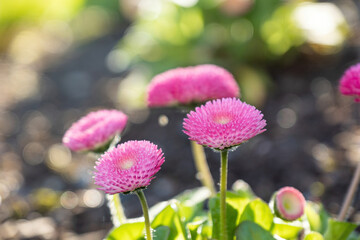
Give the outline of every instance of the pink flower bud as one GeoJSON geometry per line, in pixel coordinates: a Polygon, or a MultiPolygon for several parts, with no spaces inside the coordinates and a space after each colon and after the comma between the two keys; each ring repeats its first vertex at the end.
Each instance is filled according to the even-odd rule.
{"type": "Polygon", "coordinates": [[[304,213],[305,205],[306,203],[304,197],[301,192],[300,192],[296,189],[292,187],[284,187],[277,191],[275,198],[274,205],[276,215],[281,218],[288,221],[293,221],[301,217],[304,213]]]}

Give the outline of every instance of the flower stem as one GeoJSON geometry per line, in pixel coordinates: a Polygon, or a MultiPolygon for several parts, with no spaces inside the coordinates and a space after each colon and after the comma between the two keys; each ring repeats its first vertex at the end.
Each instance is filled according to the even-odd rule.
{"type": "Polygon", "coordinates": [[[137,195],[138,196],[142,206],[144,218],[145,219],[146,237],[147,240],[152,240],[152,236],[150,222],[148,208],[147,202],[144,194],[142,190],[140,189],[136,191],[135,191],[137,195]]]}
{"type": "Polygon", "coordinates": [[[196,168],[197,168],[199,179],[203,185],[209,189],[211,193],[212,196],[215,196],[216,192],[216,191],[212,175],[211,174],[206,159],[203,147],[195,142],[196,141],[191,141],[191,146],[194,160],[196,168]]]}
{"type": "Polygon", "coordinates": [[[354,195],[358,187],[360,179],[360,162],[359,162],[356,168],[356,170],[349,188],[344,201],[340,212],[338,218],[339,221],[343,221],[346,220],[346,215],[354,197],[354,195]]]}
{"type": "Polygon", "coordinates": [[[226,200],[227,180],[227,175],[228,155],[228,150],[222,150],[221,153],[221,166],[220,193],[220,239],[223,240],[227,240],[226,216],[226,200]]]}
{"type": "Polygon", "coordinates": [[[126,219],[126,218],[123,207],[122,206],[120,196],[119,194],[115,194],[113,195],[107,194],[106,196],[108,200],[108,206],[110,210],[110,212],[112,216],[113,225],[116,227],[120,226],[121,224],[125,223],[126,219]]]}

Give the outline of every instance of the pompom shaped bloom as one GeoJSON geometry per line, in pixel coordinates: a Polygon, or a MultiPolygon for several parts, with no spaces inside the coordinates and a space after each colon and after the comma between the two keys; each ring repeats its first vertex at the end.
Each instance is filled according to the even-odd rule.
{"type": "Polygon", "coordinates": [[[183,121],[184,132],[188,135],[190,140],[196,141],[198,144],[207,146],[214,149],[221,150],[231,148],[236,146],[265,131],[266,122],[263,118],[263,114],[253,106],[247,104],[235,98],[224,98],[206,102],[206,104],[196,108],[195,111],[191,111],[183,121]]]}
{"type": "Polygon", "coordinates": [[[340,85],[339,86],[340,92],[344,95],[354,96],[355,98],[355,102],[360,102],[360,63],[359,63],[355,65],[346,70],[340,81],[340,85]]]}
{"type": "Polygon", "coordinates": [[[276,215],[281,218],[288,221],[293,221],[301,217],[304,213],[305,205],[306,203],[304,197],[301,192],[296,189],[292,187],[284,187],[277,191],[277,192],[275,196],[274,206],[276,215]]]}
{"type": "Polygon", "coordinates": [[[98,111],[92,112],[87,115],[83,117],[72,125],[66,132],[62,140],[64,145],[65,145],[74,151],[80,151],[95,150],[100,148],[106,144],[116,135],[121,133],[125,127],[127,122],[127,116],[120,111],[114,110],[100,110],[98,111]]]}
{"type": "Polygon", "coordinates": [[[169,70],[154,77],[148,87],[147,98],[148,106],[154,107],[157,106],[166,106],[176,104],[180,104],[184,105],[194,103],[204,102],[209,100],[227,97],[239,97],[239,88],[231,73],[219,66],[208,64],[190,67],[180,68],[169,70]]]}
{"type": "Polygon", "coordinates": [[[111,194],[132,192],[140,188],[144,188],[149,185],[154,176],[160,169],[164,161],[162,150],[160,149],[154,144],[148,141],[128,141],[104,153],[96,163],[95,170],[95,184],[101,186],[99,189],[111,194]]]}

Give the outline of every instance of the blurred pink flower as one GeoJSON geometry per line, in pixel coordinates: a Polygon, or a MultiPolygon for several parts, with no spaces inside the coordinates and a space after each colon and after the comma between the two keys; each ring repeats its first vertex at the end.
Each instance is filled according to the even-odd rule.
{"type": "Polygon", "coordinates": [[[154,144],[148,141],[128,141],[104,153],[96,163],[95,170],[95,184],[101,186],[99,189],[111,194],[122,193],[128,193],[140,188],[144,188],[149,185],[154,176],[160,169],[164,161],[162,150],[160,149],[154,144]]]}
{"type": "Polygon", "coordinates": [[[205,145],[211,148],[221,150],[239,145],[253,137],[265,131],[266,122],[263,118],[263,114],[254,107],[243,102],[235,98],[225,98],[217,100],[209,101],[206,104],[196,108],[195,111],[191,111],[183,121],[184,132],[188,135],[190,140],[196,141],[199,145],[205,145]]]}
{"type": "Polygon", "coordinates": [[[360,63],[357,64],[352,66],[346,70],[340,81],[340,87],[339,85],[340,92],[344,95],[354,96],[355,98],[355,102],[360,102],[360,63]]]}
{"type": "Polygon", "coordinates": [[[301,192],[296,189],[292,187],[284,187],[277,191],[275,198],[275,211],[278,216],[283,219],[289,221],[293,221],[301,217],[304,213],[305,206],[306,202],[301,192]]]}
{"type": "Polygon", "coordinates": [[[154,107],[155,106],[166,106],[180,103],[181,104],[187,104],[206,101],[219,98],[230,97],[239,97],[239,88],[233,76],[225,69],[215,65],[205,64],[207,65],[201,65],[190,67],[172,69],[158,75],[153,78],[148,88],[147,100],[148,106],[154,107]]]}
{"type": "Polygon", "coordinates": [[[101,147],[110,141],[116,134],[120,134],[126,126],[127,120],[127,116],[120,111],[114,110],[100,110],[98,111],[92,112],[87,115],[83,117],[72,125],[66,132],[62,140],[64,145],[65,145],[74,151],[80,151],[95,150],[101,147]]]}

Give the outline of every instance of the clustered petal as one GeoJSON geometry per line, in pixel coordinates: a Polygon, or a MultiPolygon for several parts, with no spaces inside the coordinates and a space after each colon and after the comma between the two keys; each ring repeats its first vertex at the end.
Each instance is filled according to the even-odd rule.
{"type": "Polygon", "coordinates": [[[354,96],[355,98],[355,102],[360,102],[360,63],[357,64],[352,66],[348,69],[345,72],[340,81],[340,85],[339,88],[341,93],[345,95],[354,96]]]}
{"type": "Polygon", "coordinates": [[[265,131],[266,122],[263,118],[263,114],[253,106],[247,104],[235,98],[225,98],[217,100],[209,101],[206,104],[196,108],[195,111],[191,111],[183,121],[184,132],[188,135],[190,140],[196,141],[198,144],[207,146],[214,149],[221,150],[236,146],[265,131]]]}
{"type": "Polygon", "coordinates": [[[277,191],[275,198],[275,213],[281,218],[288,221],[293,221],[301,217],[304,213],[305,206],[306,202],[304,197],[301,192],[296,189],[292,187],[284,187],[277,191]]]}
{"type": "Polygon", "coordinates": [[[121,133],[125,127],[127,122],[127,116],[120,111],[114,110],[101,110],[92,112],[87,115],[83,117],[72,125],[66,132],[62,140],[65,145],[74,151],[81,151],[94,150],[100,147],[108,142],[116,135],[121,133]]]}
{"type": "Polygon", "coordinates": [[[104,153],[96,163],[95,170],[95,184],[101,186],[99,189],[104,191],[109,194],[124,193],[135,191],[136,189],[143,188],[149,185],[154,176],[160,169],[164,161],[162,150],[160,149],[154,144],[148,141],[128,141],[104,153]]]}
{"type": "Polygon", "coordinates": [[[183,105],[192,103],[203,102],[209,100],[227,97],[239,97],[239,88],[231,73],[219,66],[208,64],[189,67],[172,69],[155,76],[148,87],[147,102],[150,107],[159,106],[166,106],[176,104],[183,104],[183,105]]]}

